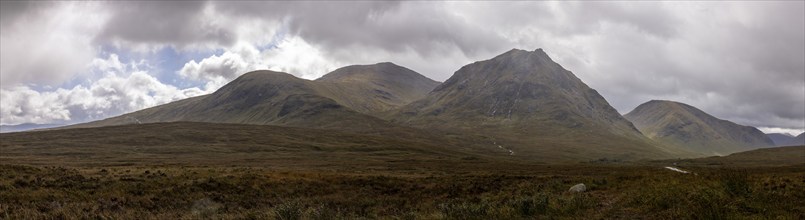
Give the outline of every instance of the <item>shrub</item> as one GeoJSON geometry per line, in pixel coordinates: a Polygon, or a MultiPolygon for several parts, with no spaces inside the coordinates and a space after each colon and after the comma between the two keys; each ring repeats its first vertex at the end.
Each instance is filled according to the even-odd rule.
{"type": "Polygon", "coordinates": [[[449,203],[441,204],[439,208],[442,214],[448,219],[487,219],[486,217],[490,215],[490,210],[491,208],[488,202],[482,201],[478,203],[460,202],[462,203],[449,203]]]}
{"type": "Polygon", "coordinates": [[[308,218],[312,220],[324,220],[337,219],[338,215],[337,211],[325,206],[317,206],[319,207],[314,207],[309,209],[308,212],[308,218]]]}
{"type": "Polygon", "coordinates": [[[275,207],[274,212],[276,219],[285,220],[296,220],[301,219],[303,210],[301,204],[297,202],[286,202],[275,207]]]}
{"type": "Polygon", "coordinates": [[[547,195],[540,195],[532,197],[524,197],[512,200],[511,205],[518,214],[523,217],[528,217],[547,213],[549,206],[549,199],[547,195]]]}
{"type": "Polygon", "coordinates": [[[721,184],[724,188],[727,193],[734,196],[746,196],[750,195],[751,191],[746,172],[740,171],[725,171],[720,173],[718,177],[721,184]]]}
{"type": "Polygon", "coordinates": [[[560,199],[558,202],[559,207],[562,211],[562,213],[576,215],[580,212],[585,210],[590,207],[591,207],[595,204],[590,197],[585,194],[573,194],[568,198],[560,199]]]}
{"type": "Polygon", "coordinates": [[[730,219],[728,215],[730,210],[727,208],[728,201],[715,190],[706,188],[690,194],[691,198],[690,204],[691,208],[686,210],[690,212],[691,216],[690,217],[694,219],[730,219]]]}

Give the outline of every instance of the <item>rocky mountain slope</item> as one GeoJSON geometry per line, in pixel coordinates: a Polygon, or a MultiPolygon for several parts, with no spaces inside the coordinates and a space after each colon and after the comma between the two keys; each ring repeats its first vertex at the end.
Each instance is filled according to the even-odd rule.
{"type": "Polygon", "coordinates": [[[515,152],[537,157],[548,155],[586,155],[592,157],[628,158],[633,156],[646,157],[667,157],[673,150],[660,148],[651,144],[629,121],[625,119],[599,94],[585,84],[572,73],[553,61],[543,50],[527,51],[514,49],[488,60],[476,62],[462,67],[449,79],[437,87],[425,98],[402,107],[389,117],[393,122],[429,129],[451,130],[461,133],[479,133],[505,144],[515,152]]]}

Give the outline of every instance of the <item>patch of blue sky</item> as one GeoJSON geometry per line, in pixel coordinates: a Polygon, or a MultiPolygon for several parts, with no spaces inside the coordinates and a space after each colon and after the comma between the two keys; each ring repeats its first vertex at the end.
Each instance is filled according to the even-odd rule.
{"type": "Polygon", "coordinates": [[[221,49],[202,51],[178,51],[172,47],[166,47],[161,49],[154,54],[147,61],[155,68],[148,72],[164,84],[172,85],[180,89],[203,86],[205,82],[201,82],[194,80],[189,80],[182,77],[179,72],[185,64],[191,61],[199,62],[205,58],[215,55],[219,56],[223,54],[225,50],[221,49]]]}
{"type": "Polygon", "coordinates": [[[263,52],[261,51],[276,49],[279,44],[286,38],[288,31],[287,24],[283,23],[273,36],[270,42],[264,45],[257,45],[256,47],[259,51],[263,52]]]}
{"type": "MultiPolygon", "coordinates": [[[[116,54],[120,62],[125,65],[129,65],[133,62],[136,63],[143,60],[149,65],[139,66],[140,70],[146,71],[164,84],[172,85],[180,89],[196,87],[202,88],[206,82],[186,79],[181,76],[179,72],[184,65],[191,61],[201,62],[204,58],[221,55],[226,51],[222,48],[211,50],[178,50],[170,46],[166,46],[154,52],[137,52],[118,47],[111,45],[102,45],[95,58],[107,60],[111,54],[116,54]]],[[[83,72],[75,74],[71,79],[57,86],[31,84],[26,86],[37,91],[52,91],[58,88],[71,89],[79,85],[87,87],[104,76],[105,72],[89,69],[87,69],[83,72]]],[[[275,32],[271,39],[268,43],[260,45],[253,45],[261,52],[276,49],[279,44],[287,37],[288,30],[286,25],[282,25],[279,30],[275,32]]],[[[121,75],[122,78],[128,75],[121,75]]],[[[125,74],[131,74],[127,72],[125,74]]]]}

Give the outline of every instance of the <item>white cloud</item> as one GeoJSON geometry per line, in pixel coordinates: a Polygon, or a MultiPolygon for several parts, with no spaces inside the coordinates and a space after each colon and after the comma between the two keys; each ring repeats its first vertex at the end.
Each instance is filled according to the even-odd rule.
{"type": "Polygon", "coordinates": [[[339,67],[341,64],[327,58],[323,52],[318,48],[310,44],[300,37],[291,37],[283,40],[276,46],[276,48],[265,50],[262,55],[262,60],[269,69],[275,71],[287,72],[301,78],[310,79],[315,79],[339,67]]]}
{"type": "Polygon", "coordinates": [[[93,67],[101,71],[106,72],[123,72],[125,67],[123,63],[121,63],[117,54],[110,54],[110,57],[108,59],[94,58],[90,64],[89,63],[89,67],[93,67]]]}
{"type": "Polygon", "coordinates": [[[788,129],[784,128],[768,127],[758,127],[758,129],[767,134],[774,133],[780,133],[789,134],[793,136],[796,136],[805,132],[805,129],[788,129]]]}
{"type": "Polygon", "coordinates": [[[187,79],[206,82],[205,91],[212,92],[246,72],[264,69],[289,73],[301,78],[310,79],[318,78],[324,74],[337,68],[339,64],[327,59],[319,49],[309,44],[299,37],[290,37],[279,40],[274,47],[259,51],[256,46],[246,43],[240,43],[219,55],[213,55],[198,61],[192,60],[185,64],[179,72],[181,76],[187,79]]]}
{"type": "Polygon", "coordinates": [[[253,46],[246,44],[240,44],[233,49],[227,51],[220,55],[215,55],[205,58],[198,62],[192,60],[185,64],[178,72],[182,77],[192,80],[206,82],[205,91],[212,92],[238,76],[248,71],[266,68],[261,61],[259,51],[253,46]]]}
{"type": "Polygon", "coordinates": [[[126,65],[121,64],[116,54],[112,54],[107,60],[96,59],[93,63],[92,70],[104,72],[104,77],[92,82],[87,86],[79,85],[69,89],[57,89],[53,91],[36,91],[27,86],[16,86],[6,89],[0,89],[0,106],[0,124],[80,122],[101,119],[173,101],[203,94],[204,92],[197,88],[179,89],[170,85],[163,84],[145,71],[138,70],[138,65],[133,63],[126,65]]]}
{"type": "Polygon", "coordinates": [[[23,86],[18,86],[8,89],[0,89],[0,117],[0,124],[40,123],[48,123],[56,121],[61,121],[70,120],[70,112],[66,109],[61,100],[63,91],[59,90],[54,92],[46,93],[42,93],[23,86]]]}

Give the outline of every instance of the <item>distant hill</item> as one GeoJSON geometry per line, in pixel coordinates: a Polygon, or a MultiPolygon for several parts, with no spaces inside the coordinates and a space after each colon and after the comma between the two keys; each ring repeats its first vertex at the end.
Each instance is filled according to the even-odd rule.
{"type": "Polygon", "coordinates": [[[63,126],[60,124],[44,124],[26,123],[22,123],[24,124],[12,125],[0,125],[0,133],[18,132],[39,129],[53,128],[54,127],[63,126]]]}
{"type": "Polygon", "coordinates": [[[680,163],[687,163],[691,165],[705,165],[728,166],[732,167],[737,166],[755,167],[762,166],[801,166],[805,165],[805,146],[800,145],[798,146],[794,146],[778,147],[758,149],[736,153],[721,157],[716,156],[712,157],[684,160],[680,163]]]}
{"type": "Polygon", "coordinates": [[[800,138],[801,142],[797,142],[797,137],[784,133],[771,133],[766,135],[774,142],[775,146],[782,146],[801,145],[805,145],[805,139],[800,138]]]}
{"type": "Polygon", "coordinates": [[[787,142],[783,142],[778,145],[782,146],[790,146],[801,145],[805,145],[805,132],[804,132],[791,139],[787,142]]]}
{"type": "Polygon", "coordinates": [[[514,49],[488,60],[475,62],[461,68],[449,79],[437,87],[423,99],[404,106],[388,117],[395,122],[422,128],[448,130],[459,132],[484,134],[507,145],[517,154],[536,157],[554,156],[627,158],[636,157],[665,157],[677,153],[652,145],[629,121],[625,119],[598,93],[586,85],[572,73],[553,61],[542,49],[531,51],[514,49]]]}
{"type": "Polygon", "coordinates": [[[668,145],[675,146],[683,149],[708,155],[726,155],[737,152],[755,149],[761,147],[774,146],[772,140],[763,133],[754,127],[739,125],[729,121],[719,119],[689,105],[671,101],[651,100],[638,106],[632,111],[625,115],[643,134],[652,139],[668,145]]]}

